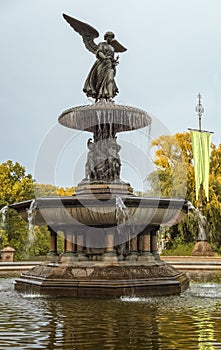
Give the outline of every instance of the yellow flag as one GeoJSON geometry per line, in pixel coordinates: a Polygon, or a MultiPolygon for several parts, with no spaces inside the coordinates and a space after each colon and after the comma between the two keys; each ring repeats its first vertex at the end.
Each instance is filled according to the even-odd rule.
{"type": "Polygon", "coordinates": [[[195,176],[196,192],[196,199],[198,199],[200,186],[202,184],[203,188],[204,188],[207,200],[208,202],[209,200],[209,178],[210,156],[210,150],[211,138],[211,134],[207,132],[195,131],[191,130],[192,146],[193,151],[194,167],[195,176]]]}

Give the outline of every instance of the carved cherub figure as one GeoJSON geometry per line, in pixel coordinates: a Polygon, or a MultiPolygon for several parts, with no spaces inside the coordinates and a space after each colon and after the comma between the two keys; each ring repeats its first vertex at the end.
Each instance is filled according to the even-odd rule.
{"type": "Polygon", "coordinates": [[[83,90],[87,96],[95,99],[95,101],[102,100],[111,101],[117,94],[119,92],[115,81],[116,70],[116,66],[119,62],[118,60],[119,56],[115,57],[115,52],[125,52],[127,49],[118,42],[115,38],[115,34],[109,31],[103,36],[105,41],[100,43],[97,45],[93,40],[99,36],[98,31],[91,26],[67,15],[63,13],[63,16],[73,29],[81,35],[86,48],[91,52],[96,55],[97,60],[92,67],[89,73],[85,82],[83,90]]]}

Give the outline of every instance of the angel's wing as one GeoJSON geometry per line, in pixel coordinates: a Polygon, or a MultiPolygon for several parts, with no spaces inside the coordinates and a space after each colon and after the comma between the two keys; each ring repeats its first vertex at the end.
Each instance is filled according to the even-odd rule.
{"type": "Polygon", "coordinates": [[[65,14],[63,14],[64,19],[68,22],[73,29],[81,35],[84,43],[87,49],[91,52],[95,54],[97,50],[97,46],[95,42],[94,43],[94,39],[98,37],[99,35],[98,31],[94,28],[86,23],[80,21],[65,14]]]}
{"type": "Polygon", "coordinates": [[[114,38],[111,42],[111,47],[112,45],[116,53],[117,52],[124,52],[128,50],[115,39],[114,38]]]}

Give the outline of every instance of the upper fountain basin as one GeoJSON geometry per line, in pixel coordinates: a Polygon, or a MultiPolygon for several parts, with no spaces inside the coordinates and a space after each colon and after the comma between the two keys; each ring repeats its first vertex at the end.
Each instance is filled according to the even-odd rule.
{"type": "MultiPolygon", "coordinates": [[[[35,200],[34,219],[34,223],[37,225],[79,225],[100,226],[104,225],[115,226],[119,224],[117,217],[116,196],[108,199],[103,195],[95,197],[76,196],[64,197],[42,197],[35,200]]],[[[142,225],[146,227],[148,225],[163,225],[170,226],[179,222],[188,211],[188,202],[181,199],[168,199],[128,196],[122,196],[121,198],[126,208],[127,213],[126,225],[142,225]]],[[[10,205],[10,208],[14,209],[21,215],[24,220],[28,222],[28,210],[32,202],[31,200],[10,205]]]]}
{"type": "Polygon", "coordinates": [[[143,128],[151,124],[151,117],[144,111],[140,109],[134,107],[116,104],[113,102],[100,101],[93,104],[74,107],[67,110],[62,113],[58,120],[60,124],[69,128],[87,131],[94,132],[97,125],[111,125],[115,133],[118,132],[134,130],[138,129],[143,128]]]}

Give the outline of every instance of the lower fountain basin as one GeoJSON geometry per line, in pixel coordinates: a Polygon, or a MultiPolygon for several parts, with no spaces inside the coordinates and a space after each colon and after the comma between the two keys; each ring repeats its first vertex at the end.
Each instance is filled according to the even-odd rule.
{"type": "Polygon", "coordinates": [[[52,245],[46,262],[21,275],[16,281],[15,288],[19,291],[61,296],[88,297],[119,297],[123,295],[137,295],[137,296],[178,294],[188,288],[189,281],[186,275],[178,271],[161,260],[157,251],[156,232],[161,224],[170,226],[179,222],[188,211],[188,204],[185,200],[139,197],[131,195],[123,196],[99,194],[89,196],[83,195],[67,197],[44,197],[33,200],[10,205],[14,209],[21,215],[24,220],[28,221],[31,208],[34,218],[33,222],[37,225],[48,225],[51,234],[50,238],[52,245]],[[58,257],[56,246],[56,237],[59,230],[64,231],[64,252],[58,257]],[[119,212],[125,214],[124,231],[119,234],[119,212]]]}
{"type": "MultiPolygon", "coordinates": [[[[119,224],[116,213],[116,197],[109,198],[103,194],[99,196],[85,197],[78,196],[62,197],[43,197],[35,199],[34,212],[34,223],[39,226],[42,225],[61,225],[65,223],[67,225],[87,225],[95,226],[110,225],[114,226],[119,224]]],[[[127,215],[126,225],[159,225],[172,226],[180,222],[188,210],[188,206],[187,201],[180,199],[173,199],[155,198],[128,196],[121,196],[120,198],[126,207],[127,215]]],[[[10,208],[15,209],[22,217],[28,223],[28,210],[33,202],[30,200],[10,205],[10,208]]]]}

